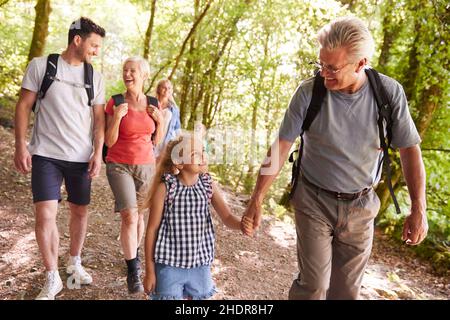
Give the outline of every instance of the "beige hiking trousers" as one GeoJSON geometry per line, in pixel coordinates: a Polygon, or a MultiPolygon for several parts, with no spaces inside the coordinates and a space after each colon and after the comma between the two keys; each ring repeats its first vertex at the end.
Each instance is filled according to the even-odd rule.
{"type": "Polygon", "coordinates": [[[338,200],[333,196],[317,187],[307,184],[300,179],[292,200],[295,211],[295,216],[297,236],[297,248],[299,272],[298,278],[294,280],[289,293],[289,299],[358,299],[363,276],[371,252],[374,228],[374,220],[380,208],[380,200],[373,189],[365,195],[355,200],[338,200]]]}

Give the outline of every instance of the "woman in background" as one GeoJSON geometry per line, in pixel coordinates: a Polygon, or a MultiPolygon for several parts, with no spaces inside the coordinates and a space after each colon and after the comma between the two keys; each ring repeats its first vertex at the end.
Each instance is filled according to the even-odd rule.
{"type": "Polygon", "coordinates": [[[173,96],[173,87],[171,82],[167,79],[163,79],[158,82],[156,90],[156,95],[159,103],[159,107],[162,115],[162,120],[161,124],[162,130],[162,140],[160,144],[155,147],[155,153],[157,160],[163,149],[168,142],[176,137],[181,131],[180,112],[178,108],[175,103],[173,96]]]}

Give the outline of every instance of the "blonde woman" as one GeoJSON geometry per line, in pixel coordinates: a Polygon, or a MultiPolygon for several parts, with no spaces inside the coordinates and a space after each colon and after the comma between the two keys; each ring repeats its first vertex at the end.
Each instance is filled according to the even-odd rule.
{"type": "Polygon", "coordinates": [[[155,149],[155,153],[157,157],[158,157],[164,147],[168,142],[176,137],[180,133],[181,129],[180,116],[180,112],[178,108],[175,103],[173,96],[173,87],[171,82],[167,79],[163,79],[158,82],[156,90],[156,94],[159,104],[160,109],[162,114],[163,121],[162,128],[162,142],[155,149]]]}

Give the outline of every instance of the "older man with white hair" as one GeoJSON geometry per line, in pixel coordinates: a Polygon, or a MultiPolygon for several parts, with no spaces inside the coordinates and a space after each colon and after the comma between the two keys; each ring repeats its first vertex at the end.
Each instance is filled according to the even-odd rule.
{"type": "Polygon", "coordinates": [[[374,51],[374,41],[368,29],[359,18],[347,17],[334,20],[318,31],[319,51],[318,60],[315,64],[321,72],[316,77],[306,80],[298,87],[291,100],[280,128],[279,136],[269,151],[270,157],[264,161],[245,215],[254,218],[254,228],[258,227],[261,220],[261,207],[264,196],[281,169],[296,138],[301,136],[303,140],[298,173],[293,176],[299,184],[291,192],[296,221],[299,275],[293,282],[289,294],[289,299],[358,299],[362,280],[372,246],[374,220],[380,208],[380,201],[373,188],[380,180],[382,162],[386,159],[387,152],[382,129],[383,121],[378,121],[381,115],[377,101],[379,87],[384,87],[391,110],[385,129],[392,133],[392,140],[388,137],[393,147],[399,148],[402,166],[411,199],[411,212],[405,219],[403,237],[407,244],[416,245],[424,239],[427,233],[425,186],[425,172],[419,144],[421,140],[410,115],[403,87],[392,78],[379,74],[379,86],[374,89],[369,74],[367,65],[374,51]],[[319,91],[323,92],[321,100],[315,104],[319,91]],[[312,108],[317,110],[315,115],[308,111],[312,108]]]}

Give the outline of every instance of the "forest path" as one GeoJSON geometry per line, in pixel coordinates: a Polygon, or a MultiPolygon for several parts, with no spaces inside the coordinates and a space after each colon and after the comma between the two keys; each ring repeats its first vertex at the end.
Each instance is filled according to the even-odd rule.
{"type": "MultiPolygon", "coordinates": [[[[245,237],[238,232],[227,229],[215,219],[216,239],[216,256],[213,265],[213,276],[219,292],[212,299],[231,299],[270,300],[287,299],[288,291],[297,271],[296,242],[295,228],[289,217],[284,221],[265,214],[261,227],[254,238],[245,237]]],[[[23,176],[15,171],[12,163],[14,147],[13,130],[0,127],[0,299],[33,299],[39,292],[43,284],[43,268],[35,238],[30,183],[30,176],[23,176]]],[[[94,179],[88,231],[83,253],[84,264],[94,278],[93,283],[78,290],[70,290],[66,286],[56,299],[145,299],[144,295],[131,296],[126,293],[126,269],[118,238],[120,226],[120,216],[112,212],[113,198],[103,169],[101,177],[94,179]]],[[[431,267],[426,261],[419,260],[403,247],[390,241],[380,233],[376,232],[373,251],[363,282],[361,299],[446,299],[450,298],[450,286],[447,278],[433,275],[431,267]]],[[[63,280],[68,279],[64,272],[68,253],[68,203],[62,200],[58,216],[58,223],[60,234],[59,267],[63,280]]],[[[224,194],[234,213],[241,216],[248,197],[234,193],[224,187],[224,194]]]]}

